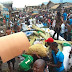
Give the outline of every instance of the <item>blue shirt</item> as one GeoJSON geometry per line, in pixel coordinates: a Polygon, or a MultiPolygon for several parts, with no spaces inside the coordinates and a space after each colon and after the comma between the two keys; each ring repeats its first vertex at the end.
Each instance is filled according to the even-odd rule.
{"type": "Polygon", "coordinates": [[[55,64],[59,63],[57,62],[62,62],[61,67],[59,68],[55,67],[55,70],[58,72],[60,72],[64,70],[64,64],[63,66],[64,57],[63,53],[59,51],[58,52],[55,56],[55,52],[53,50],[52,52],[54,63],[55,64]]]}
{"type": "Polygon", "coordinates": [[[64,20],[67,20],[67,13],[63,13],[64,20]]]}
{"type": "Polygon", "coordinates": [[[69,19],[70,23],[69,25],[71,25],[72,23],[72,19],[69,19]]]}
{"type": "Polygon", "coordinates": [[[18,26],[20,26],[19,20],[20,21],[19,19],[17,22],[18,26]]]}
{"type": "Polygon", "coordinates": [[[47,23],[43,23],[44,26],[47,26],[47,23]]]}
{"type": "Polygon", "coordinates": [[[9,15],[6,15],[6,18],[9,18],[9,15]]]}

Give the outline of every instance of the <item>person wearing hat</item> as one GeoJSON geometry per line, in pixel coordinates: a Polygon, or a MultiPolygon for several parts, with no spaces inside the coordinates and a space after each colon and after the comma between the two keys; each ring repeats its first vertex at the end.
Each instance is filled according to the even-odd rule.
{"type": "Polygon", "coordinates": [[[53,38],[51,37],[46,40],[45,39],[45,43],[46,41],[49,46],[52,42],[54,42],[53,38]]]}
{"type": "Polygon", "coordinates": [[[48,52],[49,59],[53,58],[51,56],[51,51],[52,51],[50,47],[51,43],[55,42],[54,41],[53,38],[49,37],[51,38],[48,38],[46,41],[45,39],[46,45],[49,49],[49,54],[48,52]]]}
{"type": "MultiPolygon", "coordinates": [[[[48,48],[49,53],[48,51],[48,57],[44,58],[46,57],[42,58],[47,62],[48,61],[52,62],[52,48],[51,50],[50,46],[54,41],[52,37],[48,38],[46,41],[45,39],[46,44],[46,48],[47,46],[48,48]],[[48,60],[48,58],[49,58],[49,59],[48,60]]],[[[51,66],[47,67],[49,68],[49,72],[52,72],[52,67],[51,66]]]]}

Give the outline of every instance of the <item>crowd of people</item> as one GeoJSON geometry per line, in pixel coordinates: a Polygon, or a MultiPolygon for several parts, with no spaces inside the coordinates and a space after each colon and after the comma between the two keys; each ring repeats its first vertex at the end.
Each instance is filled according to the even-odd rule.
{"type": "MultiPolygon", "coordinates": [[[[48,28],[54,30],[55,32],[53,36],[53,38],[50,38],[44,41],[46,42],[49,47],[50,45],[49,52],[49,57],[43,57],[43,58],[39,56],[34,52],[32,56],[31,55],[27,55],[25,52],[22,56],[26,59],[19,64],[19,70],[17,71],[24,72],[49,72],[47,71],[52,72],[65,72],[64,69],[63,60],[64,62],[64,56],[62,52],[60,50],[59,52],[58,45],[56,42],[55,43],[53,39],[56,33],[57,33],[57,40],[59,39],[59,35],[64,38],[64,39],[68,41],[72,41],[72,11],[69,12],[71,13],[66,13],[66,11],[65,9],[63,13],[62,13],[58,11],[56,12],[50,13],[52,12],[47,13],[49,12],[42,13],[41,11],[39,14],[32,15],[30,14],[25,15],[21,14],[16,15],[12,17],[9,17],[9,15],[6,15],[6,19],[4,18],[3,17],[3,22],[6,23],[7,28],[6,33],[6,35],[11,35],[9,34],[16,33],[22,31],[30,30],[32,26],[32,24],[33,24],[40,28],[48,28]]],[[[7,62],[8,64],[8,68],[9,66],[10,72],[11,72],[11,68],[10,63],[11,61],[13,65],[13,69],[14,71],[15,58],[7,62]]]]}
{"type": "Polygon", "coordinates": [[[58,39],[59,34],[61,36],[68,41],[71,41],[72,35],[71,37],[72,27],[72,11],[69,11],[71,12],[67,14],[66,11],[66,10],[62,13],[58,12],[52,13],[51,12],[47,13],[48,12],[33,15],[30,14],[24,15],[21,14],[17,15],[14,16],[9,18],[8,14],[6,17],[6,22],[4,17],[3,19],[3,22],[6,23],[7,28],[7,32],[10,26],[11,32],[12,33],[17,33],[15,32],[25,31],[29,29],[31,29],[32,25],[33,24],[34,24],[38,27],[43,28],[49,28],[54,30],[55,32],[53,36],[54,39],[54,36],[57,32],[57,41],[58,39]]]}

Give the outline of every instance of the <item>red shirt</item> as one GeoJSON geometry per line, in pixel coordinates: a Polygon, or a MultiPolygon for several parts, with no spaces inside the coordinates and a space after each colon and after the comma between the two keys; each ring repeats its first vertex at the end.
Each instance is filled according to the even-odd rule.
{"type": "Polygon", "coordinates": [[[5,19],[3,19],[3,23],[6,23],[5,19]]]}
{"type": "Polygon", "coordinates": [[[48,22],[51,23],[51,21],[52,20],[48,19],[48,22]]]}

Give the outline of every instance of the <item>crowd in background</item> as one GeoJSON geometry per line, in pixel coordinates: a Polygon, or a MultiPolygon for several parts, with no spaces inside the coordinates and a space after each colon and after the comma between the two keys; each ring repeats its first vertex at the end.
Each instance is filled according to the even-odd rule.
{"type": "MultiPolygon", "coordinates": [[[[31,28],[32,26],[31,25],[33,24],[41,28],[49,28],[54,30],[55,32],[55,34],[56,32],[58,36],[60,35],[61,36],[66,39],[66,40],[71,41],[72,35],[71,37],[72,27],[72,11],[71,11],[68,13],[67,14],[65,9],[63,12],[64,13],[58,12],[43,12],[45,13],[40,12],[39,14],[34,14],[33,16],[30,12],[29,14],[27,13],[28,14],[23,14],[19,13],[12,16],[10,17],[7,13],[7,15],[3,17],[3,21],[6,25],[7,26],[7,30],[11,29],[11,33],[14,33],[22,31],[26,31],[26,30],[31,28]]],[[[56,38],[58,39],[58,37],[56,38]]]]}
{"type": "MultiPolygon", "coordinates": [[[[32,28],[32,24],[33,24],[40,28],[48,28],[54,30],[55,32],[53,36],[53,39],[55,35],[57,32],[57,41],[59,36],[59,35],[65,39],[65,40],[70,41],[72,40],[72,11],[71,11],[68,13],[67,14],[65,9],[63,12],[64,13],[58,12],[60,11],[54,12],[43,12],[45,13],[40,12],[39,14],[34,14],[34,15],[30,13],[29,14],[27,13],[28,14],[23,14],[19,13],[12,16],[8,16],[10,15],[8,14],[5,16],[3,16],[3,23],[7,24],[6,25],[6,29],[7,27],[6,31],[6,35],[11,35],[9,34],[16,33],[22,31],[30,30],[32,28]]],[[[60,52],[58,50],[58,44],[55,42],[54,41],[51,45],[50,44],[51,48],[55,48],[56,49],[52,49],[55,50],[56,52],[60,52]]],[[[13,67],[14,69],[15,58],[11,60],[9,60],[13,62],[13,67]]],[[[63,53],[61,57],[63,57],[63,58],[60,58],[60,62],[61,60],[63,64],[63,59],[64,59],[63,55],[63,53]]],[[[10,62],[8,60],[7,64],[8,63],[9,70],[11,67],[10,66],[10,62]]],[[[45,66],[45,62],[42,60],[38,60],[42,62],[41,63],[43,62],[44,67],[45,66]]],[[[39,72],[43,72],[41,68],[39,72]]],[[[56,65],[57,68],[58,66],[61,67],[59,65],[56,65]]],[[[53,56],[55,54],[53,51],[53,56]]],[[[64,72],[65,71],[60,71],[60,72],[64,72]]],[[[48,65],[50,65],[49,63],[48,65]]],[[[62,69],[64,70],[64,68],[62,69]]],[[[35,57],[34,58],[35,60],[35,57]]]]}

